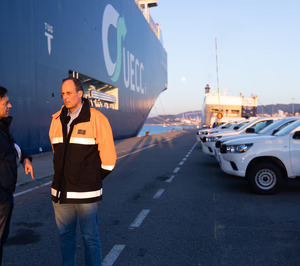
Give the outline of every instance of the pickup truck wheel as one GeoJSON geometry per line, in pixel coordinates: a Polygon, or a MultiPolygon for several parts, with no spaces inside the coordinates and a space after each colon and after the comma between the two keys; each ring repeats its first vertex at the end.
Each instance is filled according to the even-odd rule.
{"type": "Polygon", "coordinates": [[[254,191],[260,194],[272,194],[278,191],[282,185],[284,181],[284,180],[281,169],[276,165],[271,163],[260,163],[262,164],[255,165],[249,172],[248,180],[250,185],[254,191]]]}

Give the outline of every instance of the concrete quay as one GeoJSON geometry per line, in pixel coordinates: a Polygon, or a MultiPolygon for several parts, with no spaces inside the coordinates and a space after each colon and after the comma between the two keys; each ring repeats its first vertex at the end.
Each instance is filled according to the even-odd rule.
{"type": "MultiPolygon", "coordinates": [[[[150,146],[160,145],[162,143],[187,133],[189,131],[183,130],[173,132],[169,132],[162,134],[157,134],[148,136],[136,137],[120,140],[116,140],[115,143],[118,158],[121,158],[127,154],[133,153],[150,146]]],[[[17,187],[24,186],[28,184],[34,185],[34,182],[39,181],[52,177],[54,173],[53,164],[53,152],[49,152],[45,153],[39,154],[33,156],[33,164],[35,173],[35,180],[31,180],[31,175],[26,175],[24,169],[23,165],[20,165],[18,169],[18,176],[17,187]]]]}
{"type": "MultiPolygon", "coordinates": [[[[197,130],[189,130],[180,135],[174,134],[130,139],[116,142],[119,158],[115,169],[103,183],[103,199],[99,206],[99,227],[102,245],[103,265],[123,266],[160,265],[168,266],[197,265],[295,265],[299,265],[300,259],[299,249],[300,243],[300,220],[299,215],[300,185],[299,180],[291,180],[279,194],[265,196],[253,194],[245,179],[233,177],[222,172],[215,158],[204,154],[195,137],[197,130]]],[[[42,265],[46,266],[60,265],[62,261],[59,245],[59,238],[52,205],[50,189],[52,176],[43,179],[37,172],[37,180],[28,184],[17,188],[9,238],[5,246],[3,259],[4,265],[13,266],[42,265]]],[[[76,244],[77,258],[77,265],[84,265],[84,245],[79,233],[76,244]]],[[[38,164],[40,158],[36,158],[36,171],[40,170],[38,164]]],[[[51,156],[47,165],[51,164],[51,156]]]]}

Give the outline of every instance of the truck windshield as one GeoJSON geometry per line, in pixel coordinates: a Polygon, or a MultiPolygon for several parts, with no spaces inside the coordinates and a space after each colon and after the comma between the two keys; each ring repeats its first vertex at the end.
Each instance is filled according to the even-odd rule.
{"type": "Polygon", "coordinates": [[[251,124],[253,124],[255,123],[253,122],[258,120],[253,120],[255,121],[249,122],[247,123],[242,126],[237,130],[240,131],[241,131],[246,128],[251,124]]]}
{"type": "Polygon", "coordinates": [[[279,132],[274,135],[278,136],[282,136],[287,135],[300,125],[300,120],[296,120],[298,121],[295,121],[279,131],[279,132]]]}
{"type": "Polygon", "coordinates": [[[237,123],[235,125],[234,124],[232,128],[236,128],[239,129],[243,126],[249,123],[249,121],[245,121],[237,123]]]}
{"type": "Polygon", "coordinates": [[[255,132],[256,133],[260,132],[263,129],[267,127],[274,122],[272,121],[274,120],[265,120],[267,121],[262,121],[258,122],[250,128],[254,128],[255,132]]]}
{"type": "Polygon", "coordinates": [[[255,127],[255,132],[257,132],[256,128],[257,128],[260,123],[261,125],[261,123],[266,121],[267,120],[257,119],[255,120],[254,120],[244,125],[238,129],[238,132],[243,131],[243,130],[251,127],[255,127]]]}
{"type": "Polygon", "coordinates": [[[221,128],[225,129],[226,127],[226,129],[231,128],[234,123],[235,122],[229,122],[227,123],[221,127],[221,128]]]}
{"type": "Polygon", "coordinates": [[[259,134],[270,134],[275,130],[281,126],[284,122],[283,120],[278,120],[280,121],[277,121],[266,127],[259,132],[259,134]]]}

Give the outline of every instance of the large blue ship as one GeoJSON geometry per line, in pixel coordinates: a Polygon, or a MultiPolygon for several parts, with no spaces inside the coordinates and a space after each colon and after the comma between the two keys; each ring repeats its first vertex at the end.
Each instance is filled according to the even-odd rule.
{"type": "Polygon", "coordinates": [[[12,132],[16,141],[28,152],[32,154],[51,150],[48,133],[52,114],[59,110],[63,104],[61,97],[61,87],[63,80],[69,77],[77,77],[82,81],[85,91],[85,97],[90,100],[90,104],[108,117],[112,126],[115,139],[132,137],[137,135],[157,98],[161,92],[167,88],[167,53],[161,41],[159,25],[154,23],[149,14],[149,7],[157,5],[156,0],[109,0],[0,0],[0,30],[1,34],[0,49],[0,85],[7,88],[13,106],[11,114],[14,118],[12,126],[12,132]]]}

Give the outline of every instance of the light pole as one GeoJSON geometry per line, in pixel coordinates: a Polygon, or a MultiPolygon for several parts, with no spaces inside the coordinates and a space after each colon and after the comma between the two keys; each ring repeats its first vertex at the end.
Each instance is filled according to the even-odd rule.
{"type": "Polygon", "coordinates": [[[294,98],[292,98],[292,114],[294,117],[294,98]]]}

